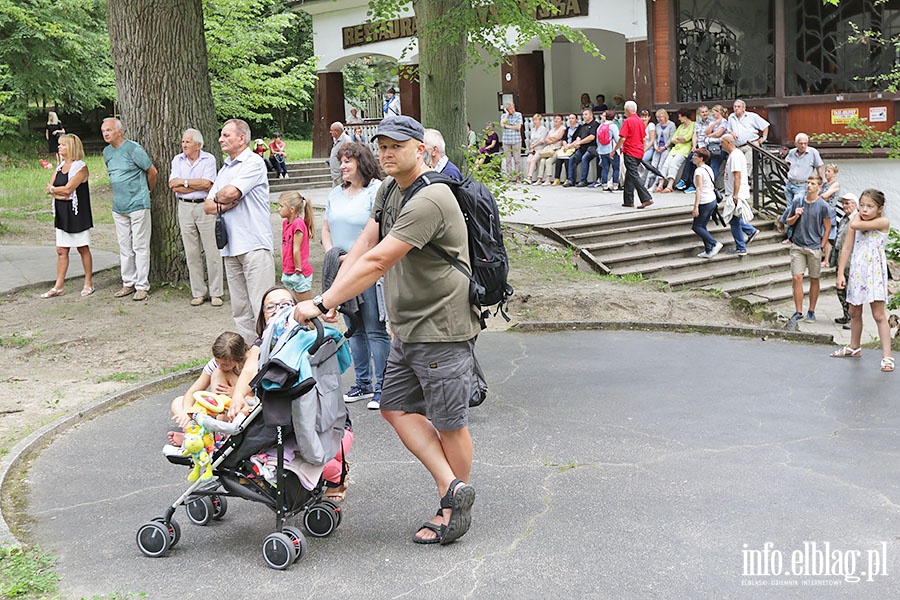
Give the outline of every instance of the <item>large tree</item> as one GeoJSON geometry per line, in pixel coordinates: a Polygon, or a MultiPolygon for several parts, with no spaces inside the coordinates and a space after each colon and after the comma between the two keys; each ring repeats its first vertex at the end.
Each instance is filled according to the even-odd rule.
{"type": "Polygon", "coordinates": [[[458,164],[465,164],[462,152],[465,142],[466,105],[465,96],[465,73],[467,68],[486,62],[488,66],[496,66],[528,41],[536,37],[548,48],[554,38],[561,35],[579,44],[588,52],[599,55],[599,51],[581,32],[550,22],[537,20],[536,14],[540,11],[556,14],[559,10],[548,0],[496,0],[489,2],[473,2],[465,0],[370,0],[370,16],[373,22],[379,23],[394,19],[411,6],[416,16],[419,59],[418,70],[422,120],[426,125],[440,123],[451,159],[458,164]]]}
{"type": "Polygon", "coordinates": [[[151,243],[151,278],[155,281],[178,281],[185,277],[185,264],[178,226],[176,202],[167,185],[172,157],[181,151],[180,141],[183,130],[192,126],[202,132],[208,149],[217,147],[218,131],[210,84],[201,0],[108,0],[108,24],[121,118],[128,138],[139,140],[159,170],[158,184],[151,197],[153,224],[151,243]]]}

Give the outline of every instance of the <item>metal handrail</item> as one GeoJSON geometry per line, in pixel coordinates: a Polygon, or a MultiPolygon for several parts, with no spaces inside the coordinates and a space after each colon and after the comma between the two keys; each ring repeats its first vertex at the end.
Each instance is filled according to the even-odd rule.
{"type": "Polygon", "coordinates": [[[784,188],[789,168],[788,163],[781,158],[782,147],[774,146],[780,150],[777,154],[763,147],[752,145],[753,179],[753,208],[758,212],[774,217],[780,216],[787,207],[784,188]]]}

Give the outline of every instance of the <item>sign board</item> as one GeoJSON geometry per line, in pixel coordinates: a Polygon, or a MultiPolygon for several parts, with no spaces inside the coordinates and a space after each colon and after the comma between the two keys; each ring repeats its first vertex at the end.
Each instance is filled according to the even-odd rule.
{"type": "Polygon", "coordinates": [[[886,105],[881,107],[869,107],[869,123],[882,122],[887,122],[887,109],[886,105]]]}
{"type": "Polygon", "coordinates": [[[388,40],[416,36],[416,17],[406,17],[390,21],[378,23],[368,23],[342,28],[343,49],[388,40]]]}
{"type": "Polygon", "coordinates": [[[831,124],[847,124],[853,119],[859,117],[859,108],[845,108],[841,109],[831,109],[831,124]]]}
{"type": "MultiPolygon", "coordinates": [[[[342,28],[342,40],[344,49],[378,42],[416,36],[417,29],[416,16],[411,16],[378,23],[365,23],[342,28]]],[[[548,20],[588,16],[588,0],[549,0],[549,4],[556,9],[555,13],[544,7],[535,10],[535,17],[539,20],[548,20]]],[[[484,21],[491,21],[490,10],[492,5],[488,3],[484,21]]]]}

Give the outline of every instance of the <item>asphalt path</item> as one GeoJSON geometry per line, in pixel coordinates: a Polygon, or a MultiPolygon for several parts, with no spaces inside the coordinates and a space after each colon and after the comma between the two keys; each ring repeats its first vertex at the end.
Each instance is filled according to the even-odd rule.
{"type": "Polygon", "coordinates": [[[57,556],[63,598],[144,592],[148,598],[501,598],[895,598],[900,596],[900,418],[896,376],[879,372],[877,352],[865,351],[862,359],[829,359],[827,347],[768,340],[621,331],[575,331],[549,334],[509,333],[483,335],[476,348],[491,385],[488,400],[469,414],[476,450],[472,482],[477,491],[471,531],[448,547],[414,545],[409,537],[437,507],[437,493],[424,469],[412,458],[380,415],[359,403],[351,406],[357,439],[351,453],[352,481],[340,528],[329,538],[309,538],[309,553],[283,573],[266,568],[259,550],[263,539],[274,530],[274,514],[262,505],[232,498],[224,520],[202,527],[191,525],[180,508],[181,541],[165,558],[145,558],[134,543],[138,526],[159,514],[185,490],[187,470],[167,463],[161,455],[171,391],[143,398],[63,433],[36,458],[28,476],[33,541],[57,556]]]}

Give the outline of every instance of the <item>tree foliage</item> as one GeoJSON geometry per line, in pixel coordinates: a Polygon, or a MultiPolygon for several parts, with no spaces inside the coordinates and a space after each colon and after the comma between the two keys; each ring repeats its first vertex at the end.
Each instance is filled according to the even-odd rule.
{"type": "Polygon", "coordinates": [[[455,163],[464,164],[463,156],[466,116],[465,93],[465,72],[474,65],[497,66],[534,37],[547,47],[555,38],[562,36],[580,45],[589,53],[598,56],[600,51],[580,32],[554,22],[538,20],[535,16],[539,10],[556,14],[559,10],[548,0],[394,0],[369,0],[369,17],[377,29],[412,8],[416,15],[419,60],[418,71],[423,122],[428,126],[439,125],[447,143],[448,154],[455,163]]]}
{"type": "Polygon", "coordinates": [[[26,115],[29,104],[42,105],[62,105],[73,111],[90,110],[115,95],[105,18],[105,3],[101,0],[32,0],[26,3],[12,0],[0,0],[0,135],[9,134],[26,115]]]}
{"type": "Polygon", "coordinates": [[[272,111],[308,107],[311,103],[311,93],[315,80],[315,61],[311,56],[311,49],[306,46],[309,39],[295,35],[301,23],[299,16],[286,10],[281,0],[206,0],[204,4],[205,24],[212,89],[217,114],[221,120],[237,116],[254,122],[272,118],[272,111]],[[305,49],[309,53],[304,60],[297,55],[305,49]]]}

